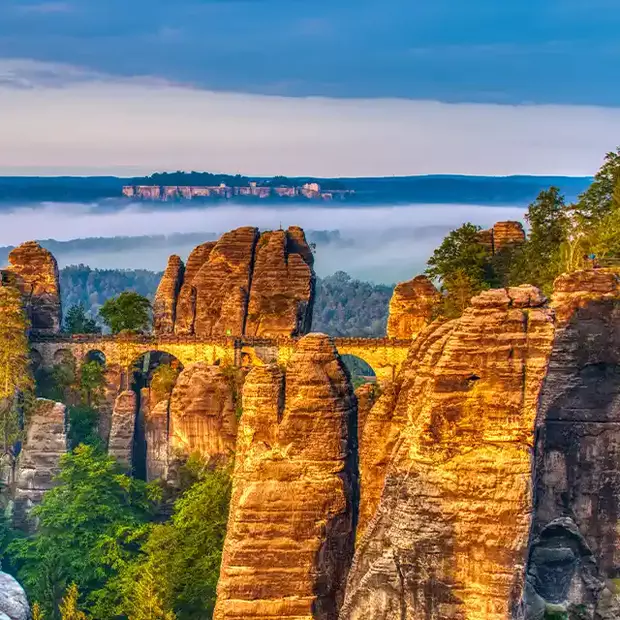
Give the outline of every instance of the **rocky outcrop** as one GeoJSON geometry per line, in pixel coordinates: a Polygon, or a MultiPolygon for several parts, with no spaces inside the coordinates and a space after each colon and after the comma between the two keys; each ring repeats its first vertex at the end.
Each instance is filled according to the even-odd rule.
{"type": "Polygon", "coordinates": [[[547,375],[541,396],[536,445],[534,510],[531,547],[529,555],[525,604],[528,619],[540,618],[541,610],[555,610],[583,620],[619,618],[620,596],[616,585],[620,566],[619,516],[620,508],[620,276],[608,270],[588,270],[565,275],[556,280],[553,301],[557,319],[557,329],[547,375]]]}
{"type": "Polygon", "coordinates": [[[442,297],[428,277],[421,275],[409,281],[400,283],[395,287],[390,303],[387,327],[387,337],[392,338],[408,339],[414,337],[432,320],[433,312],[442,297]]]}
{"type": "Polygon", "coordinates": [[[534,438],[534,420],[554,334],[552,313],[544,304],[544,298],[531,286],[488,291],[476,297],[460,319],[431,326],[415,340],[408,363],[392,391],[384,393],[369,415],[364,430],[360,456],[362,515],[366,523],[349,577],[346,600],[340,616],[341,620],[421,618],[506,620],[517,607],[522,587],[532,505],[530,489],[531,463],[530,454],[534,438]],[[364,502],[376,502],[379,474],[372,472],[372,465],[387,472],[375,515],[364,502]],[[370,497],[364,497],[370,480],[370,497]]]}
{"type": "Polygon", "coordinates": [[[313,270],[313,254],[306,241],[304,231],[296,226],[286,230],[264,232],[258,242],[254,267],[245,333],[250,336],[264,337],[295,336],[306,334],[310,331],[314,298],[315,278],[313,270]]]}
{"type": "Polygon", "coordinates": [[[31,330],[33,334],[52,334],[60,331],[62,317],[59,284],[59,276],[57,262],[51,253],[33,241],[29,241],[12,250],[9,256],[9,267],[5,270],[4,281],[11,280],[19,288],[23,295],[31,324],[31,330]]]}
{"type": "Polygon", "coordinates": [[[154,306],[156,332],[161,334],[194,335],[201,337],[235,336],[248,335],[262,337],[297,336],[310,332],[315,284],[312,253],[301,228],[291,227],[285,231],[268,231],[260,235],[257,228],[243,227],[224,234],[217,242],[201,244],[190,254],[183,274],[178,257],[172,257],[160,285],[154,306]]]}
{"type": "Polygon", "coordinates": [[[182,285],[178,296],[175,321],[175,333],[179,335],[192,335],[194,332],[194,324],[196,313],[196,289],[194,283],[195,277],[202,267],[207,261],[211,252],[217,243],[214,242],[208,242],[196,247],[189,255],[185,269],[182,285]]]}
{"type": "Polygon", "coordinates": [[[30,530],[34,525],[28,517],[30,510],[41,502],[45,492],[54,486],[54,478],[59,472],[60,459],[67,450],[66,417],[66,408],[63,404],[43,399],[37,399],[27,426],[26,437],[17,462],[14,497],[14,522],[17,527],[30,530]]]}
{"type": "Polygon", "coordinates": [[[505,249],[513,248],[525,242],[525,232],[522,224],[517,221],[502,221],[495,224],[491,229],[480,231],[479,236],[479,240],[481,244],[486,246],[491,254],[497,254],[505,249]]]}
{"type": "Polygon", "coordinates": [[[176,314],[177,299],[182,285],[184,272],[184,265],[180,257],[173,255],[169,258],[168,263],[157,290],[153,304],[153,328],[156,335],[169,335],[174,333],[176,314]]]}
{"type": "Polygon", "coordinates": [[[258,229],[251,227],[243,227],[225,234],[220,238],[211,252],[207,261],[201,268],[194,278],[194,286],[196,290],[196,313],[193,333],[202,337],[243,334],[248,301],[255,247],[258,237],[258,229]]]}
{"type": "Polygon", "coordinates": [[[115,401],[112,416],[108,447],[108,453],[119,461],[123,465],[128,468],[132,469],[132,457],[136,419],[138,411],[138,399],[135,391],[127,390],[120,393],[115,401]]]}
{"type": "Polygon", "coordinates": [[[21,585],[10,575],[0,571],[0,620],[30,620],[31,616],[30,609],[26,595],[21,585]]]}
{"type": "Polygon", "coordinates": [[[207,460],[226,458],[234,452],[237,429],[235,399],[237,387],[231,369],[220,366],[210,366],[202,361],[185,368],[179,375],[170,400],[170,458],[179,461],[184,461],[194,452],[207,460]]]}
{"type": "Polygon", "coordinates": [[[230,514],[214,616],[216,620],[277,618],[283,620],[336,619],[342,598],[344,583],[352,554],[356,476],[355,433],[355,401],[348,377],[331,340],[323,334],[310,334],[300,341],[286,368],[286,376],[276,364],[254,368],[247,377],[243,392],[243,412],[237,443],[230,514]]]}

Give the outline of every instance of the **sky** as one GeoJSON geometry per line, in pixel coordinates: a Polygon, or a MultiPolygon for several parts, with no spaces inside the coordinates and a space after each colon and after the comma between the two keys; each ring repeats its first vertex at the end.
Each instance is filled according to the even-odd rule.
{"type": "Polygon", "coordinates": [[[616,0],[415,0],[78,0],[1,0],[0,15],[0,174],[139,174],[157,169],[192,169],[264,175],[273,174],[328,176],[394,175],[434,173],[591,175],[598,167],[605,152],[620,144],[620,40],[620,7],[616,0]]]}

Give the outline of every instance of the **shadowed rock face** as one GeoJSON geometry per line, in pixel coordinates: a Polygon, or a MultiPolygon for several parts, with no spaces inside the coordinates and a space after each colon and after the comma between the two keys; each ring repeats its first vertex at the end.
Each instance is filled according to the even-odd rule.
{"type": "Polygon", "coordinates": [[[418,276],[412,280],[400,283],[396,286],[390,302],[387,329],[387,337],[396,338],[406,339],[415,337],[431,320],[434,309],[441,299],[440,294],[430,280],[425,276],[418,276]]]}
{"type": "Polygon", "coordinates": [[[169,258],[167,266],[159,285],[153,303],[153,328],[156,335],[168,335],[174,333],[176,314],[177,299],[183,282],[184,266],[182,260],[177,255],[173,255],[169,258]]]}
{"type": "Polygon", "coordinates": [[[31,616],[30,609],[26,595],[20,584],[10,575],[0,571],[0,620],[30,620],[31,616]]]}
{"type": "Polygon", "coordinates": [[[108,447],[108,453],[117,459],[120,463],[129,468],[132,468],[132,457],[136,418],[138,411],[138,401],[136,393],[131,390],[120,392],[115,401],[111,421],[111,426],[108,447]]]}
{"type": "Polygon", "coordinates": [[[367,418],[361,443],[361,513],[363,530],[349,576],[346,599],[340,619],[375,619],[430,618],[446,620],[505,620],[519,603],[531,514],[530,476],[536,407],[553,338],[552,312],[542,305],[545,300],[535,288],[526,286],[485,292],[472,300],[472,306],[457,320],[427,328],[414,343],[406,368],[390,391],[384,393],[367,418]],[[381,497],[375,512],[382,471],[386,472],[381,497]]]}
{"type": "Polygon", "coordinates": [[[536,613],[547,604],[561,605],[568,611],[580,611],[580,618],[620,618],[620,601],[612,581],[620,576],[620,543],[618,530],[620,514],[620,280],[617,274],[604,270],[589,270],[565,275],[556,280],[553,300],[558,324],[547,375],[541,397],[535,467],[535,495],[532,540],[527,572],[528,588],[525,596],[529,618],[537,618],[536,613]]]}
{"type": "MultiPolygon", "coordinates": [[[[32,333],[39,334],[54,334],[60,331],[62,318],[59,285],[59,278],[57,262],[51,253],[33,241],[22,244],[9,253],[9,266],[5,272],[14,276],[13,284],[17,286],[24,296],[26,308],[30,319],[32,333]]],[[[11,277],[6,275],[3,279],[11,277]]]]}
{"type": "Polygon", "coordinates": [[[237,423],[235,409],[235,390],[234,377],[227,375],[227,371],[220,366],[210,366],[202,361],[187,367],[181,372],[173,390],[170,402],[170,458],[179,461],[184,461],[193,453],[198,453],[205,459],[228,457],[234,450],[237,431],[237,423]]]}
{"type": "Polygon", "coordinates": [[[19,457],[17,465],[14,499],[15,501],[14,518],[15,525],[28,530],[35,525],[28,518],[28,514],[32,508],[41,502],[45,492],[54,486],[53,478],[59,473],[60,458],[67,451],[66,420],[66,408],[63,404],[43,399],[37,399],[29,421],[26,438],[19,457]]]}
{"type": "Polygon", "coordinates": [[[312,334],[302,339],[287,366],[286,375],[275,365],[254,368],[247,377],[243,392],[243,414],[238,434],[230,514],[214,618],[219,619],[336,619],[342,598],[344,583],[353,551],[354,507],[356,475],[355,456],[355,401],[349,380],[331,340],[322,334],[312,334]]]}
{"type": "Polygon", "coordinates": [[[315,278],[313,270],[313,255],[306,241],[303,230],[295,227],[284,231],[265,232],[261,235],[257,247],[245,333],[251,336],[273,337],[284,336],[297,336],[307,333],[310,329],[314,296],[315,278]]]}

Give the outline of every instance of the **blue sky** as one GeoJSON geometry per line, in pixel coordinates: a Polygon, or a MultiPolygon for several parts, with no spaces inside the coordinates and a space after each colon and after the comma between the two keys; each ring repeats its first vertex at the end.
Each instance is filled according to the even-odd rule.
{"type": "MultiPolygon", "coordinates": [[[[172,120],[194,91],[245,95],[247,104],[240,117],[251,115],[252,106],[276,108],[282,96],[291,102],[291,109],[304,113],[293,100],[308,97],[362,103],[370,125],[390,112],[391,99],[414,103],[433,101],[455,105],[444,112],[454,118],[468,109],[459,104],[489,104],[489,126],[475,126],[485,148],[497,123],[514,122],[516,105],[531,113],[548,105],[566,107],[566,122],[589,124],[608,114],[612,120],[590,141],[577,126],[574,139],[575,160],[557,162],[550,154],[532,168],[528,155],[537,144],[536,135],[519,152],[518,159],[496,167],[497,154],[488,159],[489,172],[592,173],[605,152],[620,142],[615,108],[620,107],[620,6],[616,0],[174,0],[53,0],[47,1],[1,0],[0,5],[0,85],[4,102],[19,124],[24,95],[7,94],[11,90],[29,91],[33,101],[26,106],[33,111],[37,97],[43,115],[48,92],[59,87],[72,102],[83,101],[91,120],[117,112],[102,93],[85,92],[85,84],[106,84],[120,106],[128,88],[159,88],[176,93],[179,103],[159,112],[162,123],[172,120]],[[99,97],[100,111],[95,113],[93,97],[99,97]]],[[[0,171],[50,170],[54,168],[85,169],[174,165],[174,157],[154,161],[136,155],[132,162],[115,163],[114,151],[85,160],[73,139],[57,142],[59,158],[41,157],[40,142],[32,140],[32,161],[0,159],[0,171]]],[[[210,167],[224,165],[248,172],[281,169],[291,158],[260,161],[257,154],[240,155],[236,167],[231,159],[205,158],[210,167]]],[[[427,170],[415,156],[395,172],[483,172],[486,164],[472,167],[462,151],[461,164],[448,159],[444,170],[440,161],[427,170]]],[[[305,125],[309,134],[335,130],[334,115],[326,126],[322,120],[305,125]]],[[[373,166],[333,166],[334,174],[367,173],[373,166]]],[[[442,123],[435,119],[438,145],[445,150],[449,137],[441,134],[442,123]]],[[[315,164],[300,158],[298,166],[324,168],[319,154],[315,164]]],[[[54,118],[55,122],[65,122],[68,136],[72,134],[71,118],[54,118]]],[[[388,174],[387,162],[376,167],[377,174],[388,174]]],[[[405,115],[406,119],[423,111],[419,108],[405,115]]],[[[174,151],[184,165],[183,151],[174,151]]],[[[376,148],[390,148],[379,140],[376,148]]],[[[245,142],[235,141],[241,151],[245,142]]]]}

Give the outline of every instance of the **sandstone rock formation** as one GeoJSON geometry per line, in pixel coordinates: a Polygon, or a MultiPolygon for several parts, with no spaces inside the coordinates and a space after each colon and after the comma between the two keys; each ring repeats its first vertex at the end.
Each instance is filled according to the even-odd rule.
{"type": "Polygon", "coordinates": [[[177,300],[183,280],[184,270],[184,266],[182,260],[176,254],[169,257],[168,263],[157,290],[153,304],[153,328],[156,335],[168,335],[173,334],[175,325],[177,300]]]}
{"type": "Polygon", "coordinates": [[[505,620],[518,605],[523,579],[531,512],[531,451],[537,403],[554,334],[552,315],[536,288],[525,286],[485,292],[476,297],[460,319],[431,327],[414,342],[408,363],[392,392],[385,392],[366,420],[361,449],[362,489],[362,515],[366,523],[349,577],[346,599],[340,618],[344,620],[414,618],[505,620]],[[378,480],[371,481],[370,498],[364,498],[373,464],[387,471],[379,505],[371,520],[363,502],[376,502],[378,480]],[[380,444],[374,449],[369,442],[377,436],[380,444]]]}
{"type": "Polygon", "coordinates": [[[619,515],[620,507],[620,276],[608,270],[589,270],[565,275],[556,280],[553,302],[557,318],[557,330],[541,399],[538,423],[535,468],[534,516],[527,574],[528,586],[525,598],[527,617],[534,619],[541,609],[553,609],[584,620],[620,618],[620,594],[616,585],[620,563],[619,515]]]}
{"type": "Polygon", "coordinates": [[[136,418],[138,411],[138,401],[136,393],[131,390],[127,390],[120,393],[116,399],[112,414],[111,426],[108,445],[108,453],[117,459],[120,463],[129,468],[132,468],[132,458],[136,418]]]}
{"type": "Polygon", "coordinates": [[[263,337],[294,336],[306,334],[310,329],[314,297],[313,255],[301,228],[291,227],[285,231],[268,231],[259,236],[258,229],[251,227],[243,227],[224,234],[218,241],[199,245],[190,255],[183,275],[178,257],[172,257],[161,283],[154,307],[157,333],[208,337],[249,335],[263,337]]]}
{"type": "Polygon", "coordinates": [[[31,324],[31,331],[35,334],[52,334],[60,331],[62,318],[59,285],[59,276],[57,262],[51,253],[32,240],[13,249],[9,255],[9,265],[2,280],[9,280],[11,275],[15,278],[13,283],[18,287],[24,296],[26,306],[31,324]]]}
{"type": "Polygon", "coordinates": [[[214,616],[215,620],[277,618],[281,620],[323,619],[336,620],[342,598],[344,583],[352,554],[356,476],[355,433],[355,401],[349,379],[330,339],[323,334],[310,334],[300,341],[286,368],[286,375],[275,365],[254,368],[247,377],[243,392],[243,414],[238,434],[230,515],[214,616]]]}
{"type": "Polygon", "coordinates": [[[26,595],[21,585],[10,575],[0,571],[0,620],[30,620],[31,616],[30,609],[26,595]]]}
{"type": "Polygon", "coordinates": [[[225,234],[218,240],[207,261],[201,268],[194,278],[194,284],[196,291],[196,314],[193,333],[201,337],[243,334],[247,309],[255,246],[258,239],[258,229],[251,227],[242,227],[225,234]]]}
{"type": "Polygon", "coordinates": [[[170,459],[184,460],[193,453],[197,453],[206,459],[227,457],[234,451],[237,431],[237,423],[235,407],[235,392],[237,388],[230,370],[219,366],[210,366],[202,361],[185,368],[179,375],[170,400],[170,459]]]}
{"type": "Polygon", "coordinates": [[[208,242],[196,247],[189,255],[185,269],[182,285],[179,294],[176,308],[175,333],[179,335],[192,335],[194,332],[194,325],[196,310],[196,289],[194,285],[194,281],[197,274],[207,260],[216,243],[214,242],[208,242]]]}
{"type": "Polygon", "coordinates": [[[312,268],[314,259],[301,228],[293,227],[286,230],[263,232],[257,245],[245,333],[250,336],[264,337],[293,336],[303,335],[310,331],[314,298],[315,276],[312,268]]]}
{"type": "Polygon", "coordinates": [[[525,240],[525,232],[521,223],[517,221],[502,221],[495,224],[491,229],[487,230],[481,231],[479,237],[480,243],[488,247],[491,254],[497,254],[503,249],[516,246],[522,244],[525,240]]]}
{"type": "Polygon", "coordinates": [[[390,303],[386,335],[390,338],[397,338],[406,339],[413,338],[431,321],[434,309],[441,299],[440,294],[428,277],[421,275],[409,281],[400,283],[395,287],[390,303]]]}
{"type": "Polygon", "coordinates": [[[169,442],[168,425],[170,400],[162,400],[146,410],[144,419],[145,425],[146,455],[146,477],[147,481],[162,480],[166,479],[168,474],[168,462],[169,442]]]}
{"type": "Polygon", "coordinates": [[[14,497],[14,521],[16,526],[29,530],[33,525],[27,515],[33,507],[40,503],[45,492],[54,486],[53,478],[59,473],[60,458],[67,451],[66,418],[66,408],[63,404],[43,399],[37,399],[28,424],[26,438],[17,462],[14,497]]]}

